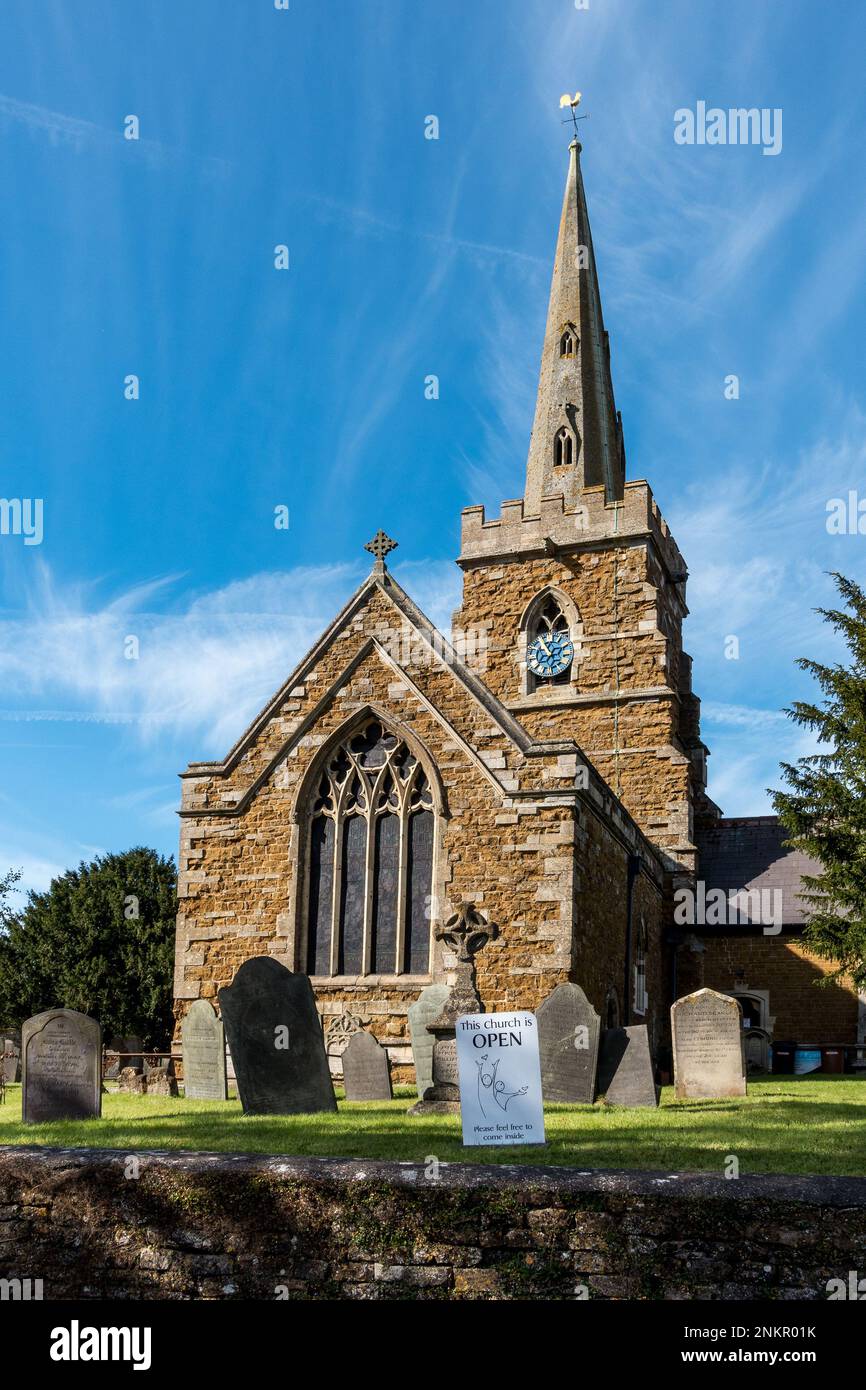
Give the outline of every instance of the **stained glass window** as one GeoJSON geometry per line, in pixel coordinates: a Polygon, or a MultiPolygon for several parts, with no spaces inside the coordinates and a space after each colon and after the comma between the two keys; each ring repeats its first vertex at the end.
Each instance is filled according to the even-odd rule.
{"type": "Polygon", "coordinates": [[[406,744],[373,718],[331,754],[319,780],[311,808],[306,962],[310,975],[427,974],[430,966],[430,906],[433,894],[435,812],[430,784],[422,766],[406,744]]]}

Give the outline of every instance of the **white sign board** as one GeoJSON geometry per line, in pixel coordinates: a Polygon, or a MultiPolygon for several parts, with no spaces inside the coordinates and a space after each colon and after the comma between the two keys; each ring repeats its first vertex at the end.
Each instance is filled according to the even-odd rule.
{"type": "Polygon", "coordinates": [[[538,1031],[535,1015],[520,1011],[511,1013],[468,1015],[457,1018],[456,1034],[461,1108],[464,1145],[541,1144],[545,1142],[538,1031]]]}

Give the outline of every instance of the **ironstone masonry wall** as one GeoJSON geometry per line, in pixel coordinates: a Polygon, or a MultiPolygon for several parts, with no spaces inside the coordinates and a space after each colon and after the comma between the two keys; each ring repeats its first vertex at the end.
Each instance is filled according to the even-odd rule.
{"type": "Polygon", "coordinates": [[[110,1151],[0,1148],[0,1279],[42,1279],[44,1298],[337,1299],[575,1299],[584,1287],[590,1299],[824,1299],[828,1281],[866,1273],[866,1181],[862,1179],[747,1177],[734,1181],[703,1175],[583,1173],[551,1168],[442,1165],[438,1181],[426,1181],[422,1165],[206,1154],[141,1153],[139,1178],[126,1177],[130,1154],[110,1151]]]}
{"type": "MultiPolygon", "coordinates": [[[[375,588],[298,686],[286,691],[255,736],[230,765],[194,764],[184,779],[184,817],[181,836],[175,991],[177,1024],[193,998],[214,998],[248,956],[270,952],[294,970],[304,966],[302,885],[296,870],[304,861],[303,789],[326,739],[358,712],[372,706],[419,740],[442,779],[444,802],[435,898],[453,904],[468,896],[502,926],[502,936],[478,957],[478,986],[487,1011],[536,1007],[557,983],[572,977],[581,984],[601,1014],[610,989],[622,1000],[628,851],[643,848],[645,866],[636,895],[649,932],[650,998],[663,1028],[661,869],[658,860],[606,791],[594,790],[596,811],[574,793],[576,755],[559,745],[528,759],[443,662],[418,660],[407,679],[369,644],[376,639],[387,649],[400,615],[383,591],[375,588]],[[484,767],[507,789],[497,791],[484,767]]],[[[431,975],[401,978],[369,976],[313,980],[318,1003],[326,1019],[347,1009],[359,1016],[389,1049],[397,1080],[413,1080],[406,1010],[426,984],[445,975],[438,947],[431,975]]]]}
{"type": "Polygon", "coordinates": [[[650,839],[688,868],[694,869],[693,811],[702,805],[704,773],[698,702],[691,689],[691,659],[682,648],[682,625],[685,614],[685,565],[645,481],[627,483],[622,504],[607,504],[603,488],[585,488],[576,511],[565,508],[561,496],[544,499],[539,517],[524,515],[524,502],[503,502],[501,518],[487,520],[482,506],[464,510],[461,561],[464,572],[463,603],[454,616],[455,629],[485,632],[487,640],[486,683],[536,738],[572,737],[611,787],[621,790],[622,801],[650,839]],[[567,597],[579,617],[573,684],[522,695],[518,625],[530,599],[550,586],[567,597]]]}

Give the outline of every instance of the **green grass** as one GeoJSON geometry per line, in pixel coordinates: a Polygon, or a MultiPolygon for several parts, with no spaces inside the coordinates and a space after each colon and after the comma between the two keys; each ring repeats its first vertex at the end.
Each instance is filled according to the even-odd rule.
{"type": "Polygon", "coordinates": [[[335,1157],[398,1159],[421,1163],[431,1154],[444,1161],[567,1165],[583,1169],[592,1168],[723,1171],[726,1155],[737,1155],[741,1173],[782,1173],[866,1175],[866,1081],[846,1078],[771,1078],[751,1080],[746,1098],[675,1104],[671,1088],[664,1089],[660,1109],[631,1110],[553,1105],[546,1107],[546,1147],[463,1148],[458,1116],[409,1117],[405,1113],[415,1094],[403,1087],[393,1102],[349,1103],[341,1099],[337,1115],[245,1118],[236,1099],[225,1103],[134,1096],[111,1092],[104,1095],[102,1119],[23,1126],[20,1121],[20,1086],[8,1086],[6,1104],[0,1107],[0,1143],[74,1147],[101,1147],[132,1151],[151,1149],[192,1149],[335,1157]]]}

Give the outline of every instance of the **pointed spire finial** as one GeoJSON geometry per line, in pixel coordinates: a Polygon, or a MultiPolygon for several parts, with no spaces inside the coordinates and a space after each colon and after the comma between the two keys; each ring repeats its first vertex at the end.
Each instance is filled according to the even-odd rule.
{"type": "Polygon", "coordinates": [[[364,545],[365,550],[371,553],[375,557],[374,573],[385,573],[385,556],[397,547],[399,543],[389,537],[380,527],[373,539],[364,545]]]}
{"type": "MultiPolygon", "coordinates": [[[[577,138],[571,143],[550,294],[533,428],[529,448],[524,504],[527,515],[539,516],[543,499],[561,496],[568,511],[578,508],[583,490],[603,485],[609,504],[621,498],[624,482],[624,453],[609,366],[608,339],[604,324],[577,138]]],[[[562,96],[562,106],[568,105],[575,121],[576,98],[562,96]]]]}

